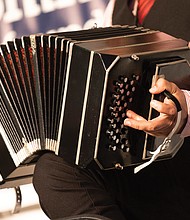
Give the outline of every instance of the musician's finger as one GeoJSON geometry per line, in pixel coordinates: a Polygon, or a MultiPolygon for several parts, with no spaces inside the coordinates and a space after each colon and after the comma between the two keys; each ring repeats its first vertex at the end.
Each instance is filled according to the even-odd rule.
{"type": "Polygon", "coordinates": [[[130,118],[126,118],[124,121],[124,125],[127,126],[128,126],[135,129],[140,130],[146,130],[147,128],[147,126],[150,127],[147,125],[148,123],[149,122],[144,119],[144,121],[140,120],[141,121],[130,118]]]}
{"type": "Polygon", "coordinates": [[[131,127],[135,129],[142,130],[146,129],[148,121],[142,117],[132,111],[128,110],[127,113],[127,117],[129,117],[124,120],[124,125],[127,126],[131,127]]]}
{"type": "Polygon", "coordinates": [[[149,91],[154,94],[158,94],[164,91],[165,90],[169,91],[171,94],[175,94],[177,90],[177,86],[175,84],[168,81],[162,78],[161,78],[157,80],[155,84],[149,91]]]}
{"type": "Polygon", "coordinates": [[[159,102],[161,101],[153,100],[150,102],[150,106],[156,110],[157,111],[161,113],[166,114],[170,116],[171,115],[175,115],[177,112],[177,110],[174,104],[171,100],[166,100],[165,103],[159,102]]]}
{"type": "Polygon", "coordinates": [[[126,113],[127,117],[131,119],[133,119],[139,121],[144,121],[145,119],[141,116],[130,110],[129,109],[126,113]]]}
{"type": "Polygon", "coordinates": [[[138,130],[142,130],[154,136],[166,135],[167,134],[171,131],[172,127],[172,121],[170,115],[169,117],[165,114],[163,114],[159,116],[158,117],[148,121],[142,117],[138,115],[132,111],[128,110],[127,113],[128,118],[125,119],[124,124],[124,125],[138,130]]]}

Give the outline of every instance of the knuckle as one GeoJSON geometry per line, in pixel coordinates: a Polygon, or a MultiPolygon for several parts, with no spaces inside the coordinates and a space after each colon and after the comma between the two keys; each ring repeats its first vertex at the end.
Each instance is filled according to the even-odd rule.
{"type": "Polygon", "coordinates": [[[176,107],[172,106],[174,107],[170,107],[169,111],[169,115],[176,115],[177,112],[176,107]]]}

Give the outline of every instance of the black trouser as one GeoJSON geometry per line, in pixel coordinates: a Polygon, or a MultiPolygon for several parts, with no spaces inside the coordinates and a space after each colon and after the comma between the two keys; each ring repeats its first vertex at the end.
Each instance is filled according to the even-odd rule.
{"type": "Polygon", "coordinates": [[[34,186],[39,196],[41,205],[45,213],[52,219],[81,214],[98,214],[116,220],[140,220],[144,219],[153,220],[177,220],[181,219],[186,220],[190,220],[190,145],[186,144],[172,160],[157,162],[148,167],[137,174],[133,174],[133,168],[127,168],[122,171],[115,170],[109,171],[101,171],[93,168],[89,169],[81,169],[77,167],[73,167],[65,162],[63,159],[51,153],[44,154],[37,163],[34,175],[34,186]]]}

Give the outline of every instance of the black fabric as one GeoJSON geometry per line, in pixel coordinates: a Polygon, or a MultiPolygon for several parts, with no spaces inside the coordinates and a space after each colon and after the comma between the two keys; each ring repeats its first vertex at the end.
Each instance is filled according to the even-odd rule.
{"type": "Polygon", "coordinates": [[[71,216],[73,215],[88,214],[96,214],[100,215],[116,220],[118,219],[123,220],[125,219],[122,214],[115,202],[113,197],[110,193],[108,189],[104,179],[99,171],[95,169],[81,169],[75,166],[74,167],[65,162],[62,158],[57,156],[52,153],[47,153],[41,157],[38,162],[35,169],[33,181],[34,182],[34,186],[39,195],[41,206],[45,213],[52,219],[71,216]]]}
{"type": "Polygon", "coordinates": [[[73,167],[68,164],[61,158],[52,153],[48,153],[41,157],[37,164],[34,176],[34,186],[39,195],[41,205],[46,214],[52,219],[82,214],[96,214],[107,217],[113,220],[142,220],[146,219],[153,220],[169,220],[167,219],[177,220],[181,219],[186,220],[190,220],[190,161],[189,157],[190,153],[190,140],[187,138],[184,145],[173,159],[165,161],[156,162],[137,174],[133,174],[133,167],[126,168],[122,171],[115,170],[103,171],[93,169],[80,169],[77,167],[73,167]]]}
{"type": "Polygon", "coordinates": [[[136,19],[132,14],[132,13],[129,8],[126,0],[116,0],[116,1],[113,13],[113,17],[112,21],[115,26],[115,24],[124,25],[136,25],[136,19]]]}
{"type": "MultiPolygon", "coordinates": [[[[164,32],[183,39],[189,41],[190,41],[190,18],[189,14],[190,8],[190,1],[188,0],[156,0],[154,4],[149,13],[144,20],[142,26],[155,30],[163,31],[164,32]]],[[[123,0],[116,0],[115,7],[113,14],[113,24],[120,24],[125,25],[123,24],[135,25],[137,21],[130,11],[127,4],[127,1],[123,0]]]]}

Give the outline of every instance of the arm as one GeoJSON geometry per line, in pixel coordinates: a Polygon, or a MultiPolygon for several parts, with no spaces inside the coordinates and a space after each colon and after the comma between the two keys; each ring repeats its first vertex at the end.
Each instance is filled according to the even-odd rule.
{"type": "MultiPolygon", "coordinates": [[[[161,112],[159,116],[151,120],[147,120],[130,110],[127,111],[127,117],[124,122],[124,125],[127,126],[140,130],[142,130],[154,136],[167,136],[174,127],[176,122],[177,116],[177,110],[175,105],[172,100],[165,98],[163,103],[159,101],[155,100],[150,101],[150,106],[159,112],[161,112]]],[[[178,132],[182,132],[183,129],[186,126],[188,114],[188,109],[189,109],[186,104],[190,102],[186,102],[187,96],[184,95],[184,91],[180,90],[175,84],[167,81],[168,80],[162,79],[158,79],[158,80],[155,85],[155,86],[150,89],[150,93],[154,94],[158,94],[165,90],[166,89],[167,90],[178,99],[182,109],[182,118],[181,122],[179,126],[178,132]]],[[[190,132],[188,128],[189,134],[186,130],[183,136],[186,136],[190,135],[190,132]]],[[[188,98],[190,99],[190,93],[187,94],[189,94],[188,98]]]]}

